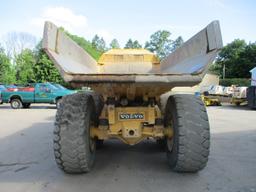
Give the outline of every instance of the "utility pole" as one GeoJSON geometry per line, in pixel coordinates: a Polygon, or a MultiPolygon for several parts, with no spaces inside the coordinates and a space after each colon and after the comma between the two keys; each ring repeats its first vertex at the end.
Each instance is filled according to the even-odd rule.
{"type": "Polygon", "coordinates": [[[226,69],[225,68],[225,63],[223,66],[223,79],[225,79],[225,73],[226,69]]]}

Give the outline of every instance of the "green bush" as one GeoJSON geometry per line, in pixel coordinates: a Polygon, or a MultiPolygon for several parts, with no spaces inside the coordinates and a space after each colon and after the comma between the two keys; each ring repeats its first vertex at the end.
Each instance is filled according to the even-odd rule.
{"type": "Polygon", "coordinates": [[[220,85],[225,86],[237,85],[238,86],[250,86],[251,81],[249,80],[251,79],[239,78],[227,78],[225,79],[220,79],[220,85]]]}

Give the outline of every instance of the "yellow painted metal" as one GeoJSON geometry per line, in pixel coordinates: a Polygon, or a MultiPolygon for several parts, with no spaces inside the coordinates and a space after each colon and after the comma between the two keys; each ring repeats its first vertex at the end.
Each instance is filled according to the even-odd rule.
{"type": "Polygon", "coordinates": [[[100,73],[120,73],[124,72],[131,73],[137,72],[135,73],[144,73],[142,72],[153,70],[151,69],[157,70],[160,66],[160,62],[159,60],[154,54],[147,50],[143,49],[111,49],[105,53],[101,56],[98,62],[98,68],[100,73]]]}
{"type": "Polygon", "coordinates": [[[220,106],[221,104],[220,99],[218,97],[208,96],[202,95],[201,98],[205,105],[206,106],[220,106]]]}
{"type": "Polygon", "coordinates": [[[230,103],[233,104],[237,105],[238,106],[241,104],[245,104],[247,102],[246,98],[236,98],[232,97],[230,103]]]}
{"type": "Polygon", "coordinates": [[[168,138],[172,138],[174,135],[173,128],[171,127],[166,127],[164,130],[164,135],[168,138]]]}
{"type": "Polygon", "coordinates": [[[115,113],[115,106],[113,105],[108,105],[107,110],[108,117],[109,123],[110,124],[115,124],[115,119],[116,121],[115,116],[116,118],[115,113]]]}
{"type": "MultiPolygon", "coordinates": [[[[103,85],[94,84],[90,85],[92,89],[96,92],[101,93],[105,98],[105,99],[109,97],[118,99],[122,96],[126,96],[129,100],[134,100],[135,97],[143,97],[143,100],[146,101],[150,98],[155,97],[155,98],[158,102],[161,94],[159,93],[164,93],[171,90],[172,87],[164,86],[160,85],[153,87],[152,85],[142,84],[133,84],[121,83],[117,84],[107,83],[102,86],[103,85]]],[[[122,77],[122,76],[118,77],[121,81],[122,77]]]]}
{"type": "Polygon", "coordinates": [[[100,58],[98,62],[98,64],[102,65],[107,64],[120,62],[118,63],[133,63],[131,62],[147,63],[149,62],[153,64],[160,64],[160,62],[158,58],[151,52],[147,50],[143,49],[111,49],[103,54],[100,58]]]}
{"type": "Polygon", "coordinates": [[[117,138],[130,145],[133,145],[148,137],[158,138],[169,137],[169,138],[173,136],[173,133],[171,127],[163,127],[163,125],[155,125],[155,118],[163,118],[160,110],[157,106],[129,107],[115,107],[112,105],[108,105],[110,106],[105,106],[101,114],[100,118],[109,120],[109,126],[103,125],[98,126],[100,127],[91,127],[91,137],[96,137],[99,139],[105,140],[111,138],[117,138]],[[139,115],[143,115],[143,117],[136,119],[131,119],[121,118],[122,114],[124,116],[129,115],[134,116],[139,115]]]}

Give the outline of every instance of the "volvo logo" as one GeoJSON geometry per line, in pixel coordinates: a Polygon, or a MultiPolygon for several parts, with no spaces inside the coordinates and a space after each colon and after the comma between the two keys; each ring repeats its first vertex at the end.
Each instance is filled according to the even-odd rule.
{"type": "Polygon", "coordinates": [[[124,114],[119,114],[119,118],[122,120],[129,119],[144,119],[144,114],[140,113],[129,114],[127,113],[122,113],[124,114]]]}

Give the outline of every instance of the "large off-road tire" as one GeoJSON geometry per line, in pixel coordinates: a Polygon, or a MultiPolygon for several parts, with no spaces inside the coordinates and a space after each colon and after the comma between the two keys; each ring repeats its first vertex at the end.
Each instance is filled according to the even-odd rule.
{"type": "MultiPolygon", "coordinates": [[[[93,98],[95,106],[95,114],[94,118],[95,117],[94,121],[96,125],[96,127],[99,123],[99,117],[104,106],[104,100],[102,96],[102,95],[99,94],[93,91],[89,91],[91,92],[88,92],[93,98]]],[[[103,148],[104,144],[104,140],[100,140],[96,139],[96,148],[99,149],[103,148]]]]}
{"type": "Polygon", "coordinates": [[[88,94],[84,93],[75,93],[77,94],[68,95],[62,98],[62,101],[57,111],[55,124],[54,135],[54,152],[56,161],[59,167],[63,170],[68,173],[85,173],[90,171],[93,165],[95,157],[95,151],[96,149],[95,140],[90,137],[90,126],[93,125],[93,121],[95,113],[95,108],[92,96],[88,94]]]}
{"type": "Polygon", "coordinates": [[[104,100],[102,96],[102,95],[99,94],[95,92],[89,92],[89,93],[93,98],[95,105],[95,117],[97,118],[99,117],[104,106],[104,100]]]}
{"type": "Polygon", "coordinates": [[[169,126],[173,127],[174,135],[172,139],[167,139],[167,156],[168,162],[170,166],[174,171],[181,172],[196,172],[202,169],[206,166],[208,160],[210,143],[210,135],[208,118],[205,106],[200,98],[192,95],[179,94],[181,95],[176,95],[170,96],[167,102],[165,116],[165,126],[169,126]]]}
{"type": "Polygon", "coordinates": [[[22,107],[22,103],[20,99],[16,98],[14,100],[13,98],[10,102],[11,107],[14,109],[20,109],[22,107]]]}

